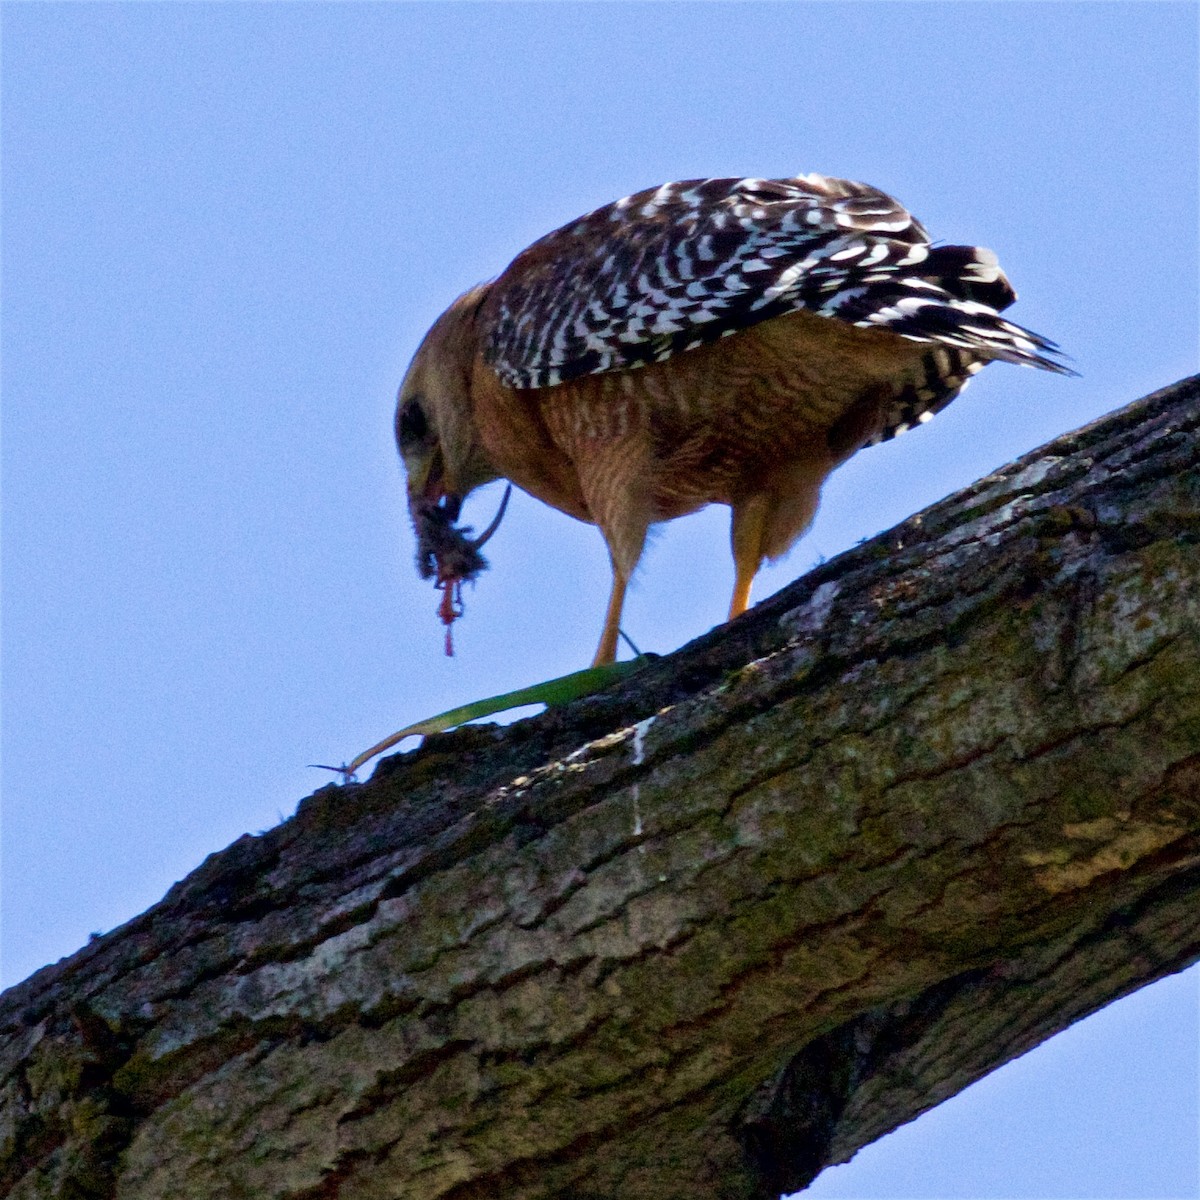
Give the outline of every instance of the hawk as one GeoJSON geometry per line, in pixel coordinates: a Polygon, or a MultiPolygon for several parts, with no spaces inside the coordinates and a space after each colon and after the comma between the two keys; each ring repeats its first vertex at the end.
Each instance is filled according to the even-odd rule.
{"type": "Polygon", "coordinates": [[[483,568],[479,544],[456,525],[463,497],[487,482],[503,477],[533,496],[601,530],[611,558],[612,586],[595,665],[614,660],[626,587],[642,553],[649,527],[717,502],[729,506],[736,578],[728,618],[748,608],[752,582],[763,561],[782,557],[811,524],[825,477],[858,450],[928,421],[958,395],[973,374],[994,359],[1071,375],[1054,343],[998,315],[1017,298],[991,250],[931,243],[925,228],[893,198],[865,184],[810,174],[784,179],[718,178],[666,183],[604,206],[546,235],[516,257],[497,279],[466,291],[439,317],[420,344],[399,391],[395,425],[423,575],[437,578],[446,625],[456,616],[461,583],[483,568]]]}

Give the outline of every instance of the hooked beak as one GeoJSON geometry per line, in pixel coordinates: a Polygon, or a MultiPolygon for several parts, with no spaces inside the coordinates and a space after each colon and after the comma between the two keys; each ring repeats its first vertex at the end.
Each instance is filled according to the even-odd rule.
{"type": "Polygon", "coordinates": [[[435,448],[423,464],[424,471],[410,469],[409,488],[409,506],[414,516],[439,509],[450,524],[458,519],[463,497],[447,491],[445,484],[443,455],[440,448],[435,448]]]}
{"type": "Polygon", "coordinates": [[[431,502],[431,507],[440,509],[449,524],[453,524],[458,519],[462,504],[462,497],[442,491],[441,496],[431,502]]]}

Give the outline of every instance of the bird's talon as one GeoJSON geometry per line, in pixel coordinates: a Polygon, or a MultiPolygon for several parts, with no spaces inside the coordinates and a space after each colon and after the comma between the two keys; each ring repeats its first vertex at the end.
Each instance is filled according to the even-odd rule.
{"type": "Polygon", "coordinates": [[[318,769],[330,771],[341,776],[341,782],[343,785],[357,782],[356,773],[348,764],[343,763],[340,767],[327,764],[307,764],[312,769],[318,769]]]}
{"type": "Polygon", "coordinates": [[[624,640],[631,650],[636,658],[640,658],[644,657],[641,651],[625,631],[619,628],[618,633],[619,637],[624,640]]]}

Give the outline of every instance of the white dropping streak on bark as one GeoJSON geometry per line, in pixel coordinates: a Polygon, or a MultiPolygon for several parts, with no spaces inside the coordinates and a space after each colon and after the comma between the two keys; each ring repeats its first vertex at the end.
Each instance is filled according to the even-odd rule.
{"type": "MultiPolygon", "coordinates": [[[[644,740],[646,734],[657,718],[655,714],[633,725],[632,766],[639,766],[643,764],[645,751],[644,740]]],[[[633,837],[640,838],[643,832],[643,824],[640,809],[640,784],[634,783],[632,789],[632,797],[634,814],[633,837]]],[[[641,854],[645,854],[645,845],[639,845],[638,849],[641,854]]]]}
{"type": "Polygon", "coordinates": [[[647,732],[657,719],[657,713],[635,724],[633,728],[633,746],[632,765],[639,766],[644,763],[644,740],[647,732]]]}

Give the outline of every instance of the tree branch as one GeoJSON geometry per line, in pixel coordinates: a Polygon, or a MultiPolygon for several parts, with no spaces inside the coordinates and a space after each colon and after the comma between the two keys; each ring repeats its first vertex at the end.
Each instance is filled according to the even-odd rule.
{"type": "Polygon", "coordinates": [[[383,762],[369,783],[318,790],[284,825],[215,854],[148,912],[8,992],[0,1001],[0,1186],[16,1197],[437,1197],[768,1197],[803,1186],[817,1173],[1108,1001],[1200,958],[1200,380],[1193,377],[1053,443],[818,569],[754,610],[605,692],[508,728],[469,727],[383,762]]]}

